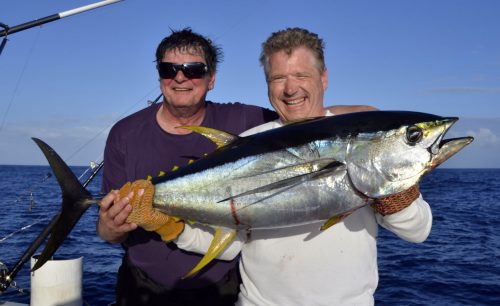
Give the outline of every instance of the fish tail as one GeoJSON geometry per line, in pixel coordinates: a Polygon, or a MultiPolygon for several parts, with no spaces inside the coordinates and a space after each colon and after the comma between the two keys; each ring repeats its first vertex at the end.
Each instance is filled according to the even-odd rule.
{"type": "Polygon", "coordinates": [[[52,257],[84,213],[94,202],[90,193],[85,188],[67,165],[62,159],[51,147],[41,140],[36,138],[32,138],[39,147],[45,156],[60,186],[62,194],[62,206],[57,220],[52,229],[50,237],[46,244],[44,249],[32,269],[33,272],[39,268],[52,257]]]}

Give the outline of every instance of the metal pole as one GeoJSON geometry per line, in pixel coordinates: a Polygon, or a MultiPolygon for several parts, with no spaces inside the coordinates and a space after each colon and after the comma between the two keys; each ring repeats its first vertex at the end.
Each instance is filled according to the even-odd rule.
{"type": "Polygon", "coordinates": [[[54,14],[38,19],[31,21],[15,26],[11,27],[0,32],[0,37],[7,36],[5,35],[11,34],[34,27],[40,25],[50,22],[58,20],[62,18],[66,17],[87,11],[107,5],[122,1],[123,0],[107,0],[88,5],[66,11],[60,13],[54,14]]]}

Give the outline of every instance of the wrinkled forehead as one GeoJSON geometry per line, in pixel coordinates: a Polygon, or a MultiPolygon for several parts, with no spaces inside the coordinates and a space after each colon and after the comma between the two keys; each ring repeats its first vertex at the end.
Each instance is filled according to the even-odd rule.
{"type": "Polygon", "coordinates": [[[285,61],[290,63],[294,62],[302,66],[309,66],[314,67],[321,73],[323,72],[324,66],[316,56],[313,51],[305,46],[298,46],[298,47],[278,49],[270,53],[267,59],[265,67],[268,74],[271,68],[275,63],[279,63],[285,61]]]}

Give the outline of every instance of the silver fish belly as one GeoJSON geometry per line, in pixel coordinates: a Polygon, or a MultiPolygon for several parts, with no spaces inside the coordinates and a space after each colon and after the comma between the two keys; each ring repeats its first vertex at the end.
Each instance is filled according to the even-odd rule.
{"type": "Polygon", "coordinates": [[[291,226],[322,220],[359,208],[369,203],[368,199],[355,192],[350,186],[345,166],[338,163],[345,154],[346,142],[334,141],[315,141],[299,147],[288,148],[284,150],[243,158],[231,163],[155,185],[155,194],[154,201],[155,207],[168,214],[212,225],[216,219],[218,225],[231,228],[271,228],[291,226]],[[330,164],[335,164],[335,168],[330,171],[321,171],[330,164]],[[331,146],[337,146],[334,151],[331,146]]]}

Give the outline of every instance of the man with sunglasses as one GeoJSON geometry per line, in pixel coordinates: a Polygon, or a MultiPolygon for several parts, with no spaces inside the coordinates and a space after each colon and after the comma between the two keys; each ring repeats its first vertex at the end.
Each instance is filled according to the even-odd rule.
{"type": "Polygon", "coordinates": [[[109,134],[105,149],[102,191],[111,193],[101,201],[97,230],[98,235],[104,240],[111,243],[121,243],[125,251],[117,280],[116,305],[232,305],[237,297],[239,282],[237,272],[237,261],[216,261],[201,275],[188,279],[181,279],[203,256],[179,250],[174,243],[166,243],[161,240],[169,241],[183,230],[183,222],[173,222],[168,233],[160,229],[156,231],[147,231],[125,221],[131,211],[131,206],[121,202],[112,203],[117,194],[116,190],[123,186],[126,182],[153,177],[194,160],[215,149],[215,145],[204,137],[186,130],[175,127],[185,125],[202,125],[238,134],[250,128],[277,118],[276,114],[269,110],[239,103],[223,104],[206,101],[207,92],[214,88],[216,69],[221,57],[221,50],[208,39],[188,29],[174,31],[159,44],[156,53],[156,60],[160,86],[164,99],[162,103],[154,104],[123,119],[114,125],[109,134]]]}

